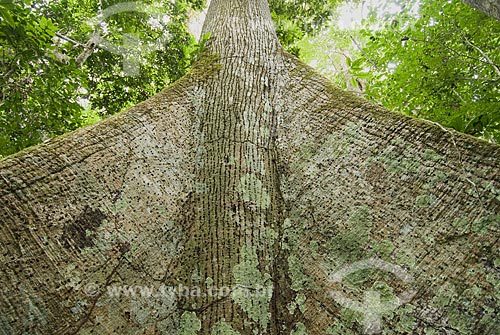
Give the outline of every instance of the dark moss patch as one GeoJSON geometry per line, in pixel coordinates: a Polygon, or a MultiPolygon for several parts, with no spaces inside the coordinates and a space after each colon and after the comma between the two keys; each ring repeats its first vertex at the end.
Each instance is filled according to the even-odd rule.
{"type": "Polygon", "coordinates": [[[72,223],[65,226],[62,238],[65,247],[70,248],[72,245],[80,250],[86,247],[90,247],[94,245],[95,230],[102,224],[106,217],[102,211],[98,209],[93,209],[87,206],[79,217],[72,223]]]}

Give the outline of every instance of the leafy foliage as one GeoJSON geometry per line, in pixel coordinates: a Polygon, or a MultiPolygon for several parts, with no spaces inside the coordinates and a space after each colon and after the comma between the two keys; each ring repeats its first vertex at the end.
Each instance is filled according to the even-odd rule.
{"type": "Polygon", "coordinates": [[[22,148],[38,142],[53,134],[59,134],[85,124],[85,116],[80,105],[76,101],[74,93],[85,79],[81,70],[77,69],[73,64],[62,64],[53,42],[57,28],[52,20],[43,16],[38,16],[27,3],[4,3],[0,3],[0,13],[2,20],[0,24],[0,68],[3,75],[0,81],[1,90],[0,103],[0,140],[2,144],[0,155],[8,154],[22,148]]]}
{"type": "Polygon", "coordinates": [[[500,22],[494,20],[458,1],[444,3],[438,6],[436,1],[423,2],[420,12],[421,17],[411,24],[401,26],[396,16],[394,23],[380,34],[365,33],[370,37],[364,51],[368,54],[378,53],[376,66],[387,69],[392,64],[397,64],[385,79],[380,72],[375,83],[369,86],[367,93],[377,100],[383,100],[386,106],[419,117],[429,118],[433,120],[462,132],[492,140],[500,140],[500,47],[500,22]]]}
{"type": "Polygon", "coordinates": [[[59,0],[46,3],[23,0],[15,2],[1,2],[0,7],[0,65],[3,76],[0,80],[1,89],[0,104],[0,156],[10,154],[46,139],[78,128],[120,111],[153,95],[186,72],[190,65],[189,53],[197,42],[187,31],[188,10],[201,8],[204,4],[199,0],[186,1],[182,0],[156,2],[150,6],[158,11],[157,20],[151,21],[150,13],[122,12],[103,18],[96,26],[92,20],[103,10],[121,1],[107,1],[101,4],[91,1],[59,0]],[[141,42],[140,47],[151,41],[164,40],[164,44],[154,52],[138,54],[134,60],[140,67],[137,76],[130,76],[122,70],[123,55],[109,52],[102,44],[106,41],[118,46],[123,45],[126,34],[135,34],[141,42]]]}
{"type": "Polygon", "coordinates": [[[307,35],[312,35],[327,23],[331,16],[333,9],[337,7],[343,0],[270,0],[269,3],[278,36],[283,46],[290,52],[298,56],[300,52],[300,48],[295,44],[307,35]]]}
{"type": "MultiPolygon", "coordinates": [[[[313,56],[309,53],[309,60],[316,59],[324,71],[330,74],[336,82],[392,109],[409,115],[434,121],[462,132],[496,142],[500,142],[500,52],[500,22],[456,0],[448,1],[408,1],[397,15],[380,15],[373,11],[360,27],[341,31],[328,31],[336,37],[330,50],[343,53],[347,67],[339,71],[332,71],[327,59],[313,56]],[[415,16],[414,10],[419,5],[419,10],[415,16]]],[[[306,47],[322,42],[321,38],[306,47]]]]}

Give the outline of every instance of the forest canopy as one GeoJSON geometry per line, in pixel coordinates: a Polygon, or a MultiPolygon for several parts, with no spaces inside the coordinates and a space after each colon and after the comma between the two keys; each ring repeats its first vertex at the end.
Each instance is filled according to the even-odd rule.
{"type": "Polygon", "coordinates": [[[364,19],[345,27],[341,20],[332,20],[329,26],[317,36],[300,42],[304,58],[340,86],[363,95],[369,99],[390,109],[412,116],[437,122],[442,125],[496,143],[500,140],[500,22],[457,0],[449,1],[414,0],[402,2],[385,2],[383,7],[357,6],[358,12],[365,12],[364,19]]]}
{"type": "MultiPolygon", "coordinates": [[[[37,1],[22,0],[0,2],[0,64],[2,76],[0,80],[0,158],[117,113],[152,96],[184,75],[196,60],[208,35],[198,41],[189,31],[189,20],[206,6],[203,0],[141,1],[147,10],[111,13],[106,10],[122,3],[118,1],[77,1],[71,0],[37,1]],[[127,55],[109,50],[110,46],[123,46],[132,35],[138,50],[127,55]],[[139,67],[132,75],[123,69],[124,58],[132,59],[139,67]]],[[[371,7],[362,1],[347,3],[340,0],[319,1],[313,0],[270,0],[272,15],[282,45],[290,52],[302,58],[339,85],[388,108],[409,115],[437,122],[444,126],[494,142],[500,142],[500,22],[457,0],[374,1],[371,7]],[[346,13],[360,8],[365,14],[345,18],[346,13]],[[346,26],[340,24],[343,15],[345,22],[355,22],[346,26]]]]}

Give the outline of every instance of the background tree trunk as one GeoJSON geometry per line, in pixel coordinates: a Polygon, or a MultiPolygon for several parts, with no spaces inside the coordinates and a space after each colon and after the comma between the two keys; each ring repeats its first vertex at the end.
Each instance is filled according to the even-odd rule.
{"type": "Polygon", "coordinates": [[[377,325],[365,321],[378,314],[385,334],[498,334],[500,295],[500,206],[499,147],[441,128],[437,125],[391,113],[337,89],[311,69],[280,48],[265,0],[212,0],[204,30],[213,34],[200,60],[189,74],[156,96],[112,118],[0,161],[0,258],[1,270],[0,329],[6,334],[109,334],[305,334],[341,334],[378,333],[377,325]],[[369,290],[382,293],[383,304],[365,306],[371,313],[353,311],[334,292],[361,302],[369,290]],[[380,269],[363,269],[355,262],[372,258],[398,265],[399,277],[380,269]],[[406,292],[412,293],[397,310],[384,307],[406,292]],[[339,269],[350,265],[357,272],[339,279],[339,269]],[[216,295],[223,287],[231,290],[229,295],[216,295]],[[182,293],[167,289],[183,287],[182,293]]]}
{"type": "Polygon", "coordinates": [[[495,18],[500,21],[500,2],[497,0],[463,0],[463,2],[480,10],[486,14],[495,18]]]}

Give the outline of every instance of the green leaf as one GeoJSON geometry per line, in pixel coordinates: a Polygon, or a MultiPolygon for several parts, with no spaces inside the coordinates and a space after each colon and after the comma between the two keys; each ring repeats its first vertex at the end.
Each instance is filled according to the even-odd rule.
{"type": "Polygon", "coordinates": [[[352,67],[352,62],[351,58],[346,56],[345,58],[346,60],[346,64],[350,67],[352,67]]]}
{"type": "Polygon", "coordinates": [[[14,26],[16,25],[11,14],[7,9],[9,7],[5,6],[1,6],[3,7],[0,7],[0,17],[12,27],[16,27],[14,26]]]}

